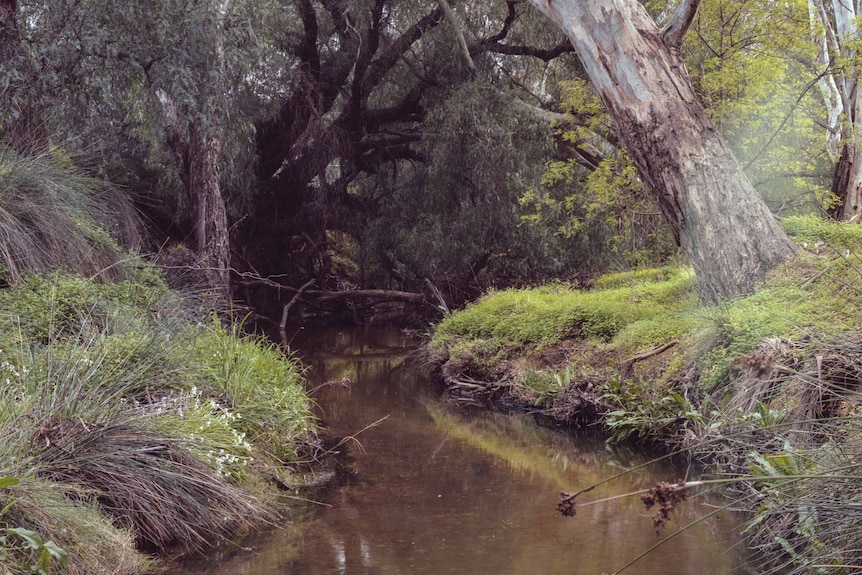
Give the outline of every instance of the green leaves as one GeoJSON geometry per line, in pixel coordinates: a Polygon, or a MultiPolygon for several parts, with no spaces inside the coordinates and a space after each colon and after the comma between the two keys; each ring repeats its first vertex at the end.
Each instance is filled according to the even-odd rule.
{"type": "Polygon", "coordinates": [[[21,528],[6,528],[6,536],[0,536],[0,549],[14,547],[16,541],[9,537],[14,536],[23,541],[23,549],[38,555],[38,562],[30,565],[31,571],[40,575],[49,575],[52,561],[54,560],[65,566],[68,562],[68,556],[66,552],[52,541],[43,541],[42,537],[34,531],[21,528]]]}
{"type": "Polygon", "coordinates": [[[5,476],[0,478],[0,489],[5,489],[19,484],[19,480],[17,477],[5,476]]]}

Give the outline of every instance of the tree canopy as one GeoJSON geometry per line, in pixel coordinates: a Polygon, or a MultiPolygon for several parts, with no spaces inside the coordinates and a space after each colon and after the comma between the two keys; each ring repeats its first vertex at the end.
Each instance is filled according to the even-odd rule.
{"type": "MultiPolygon", "coordinates": [[[[82,152],[81,168],[126,190],[162,237],[192,247],[203,269],[233,270],[234,285],[252,304],[276,310],[310,279],[317,289],[382,288],[437,293],[454,306],[488,288],[558,277],[586,279],[598,271],[660,261],[674,256],[673,236],[621,143],[620,130],[591,86],[585,66],[563,34],[527,4],[508,0],[480,6],[469,3],[313,0],[163,0],[150,4],[121,5],[103,0],[3,1],[0,5],[0,55],[6,89],[0,110],[3,139],[14,148],[65,146],[82,152]],[[231,248],[210,239],[228,233],[231,248]],[[209,211],[224,205],[223,216],[209,211]]],[[[817,82],[825,70],[818,62],[817,28],[804,0],[773,5],[752,0],[704,0],[681,47],[695,93],[774,212],[828,208],[832,170],[826,129],[828,110],[817,82]]],[[[677,4],[654,1],[644,5],[660,24],[670,21],[677,4]]]]}

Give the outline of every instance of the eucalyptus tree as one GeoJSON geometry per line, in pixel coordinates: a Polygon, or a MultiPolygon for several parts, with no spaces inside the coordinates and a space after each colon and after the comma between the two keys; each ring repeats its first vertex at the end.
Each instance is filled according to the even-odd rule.
{"type": "Polygon", "coordinates": [[[745,175],[739,163],[696,97],[679,49],[697,10],[699,0],[682,0],[664,28],[660,28],[637,0],[616,0],[600,3],[581,0],[530,0],[540,10],[565,31],[574,46],[591,81],[618,128],[617,133],[672,230],[675,238],[696,269],[701,297],[710,302],[750,292],[768,269],[790,258],[796,250],[745,175]]]}
{"type": "Polygon", "coordinates": [[[288,253],[307,277],[326,278],[328,241],[337,233],[363,240],[362,261],[371,262],[388,275],[388,281],[419,290],[430,281],[462,285],[452,291],[464,293],[465,282],[474,285],[480,271],[507,261],[524,268],[524,251],[503,245],[508,240],[519,248],[517,199],[529,171],[538,178],[545,157],[533,153],[533,144],[548,153],[548,122],[540,105],[546,105],[563,68],[562,60],[573,52],[563,36],[515,1],[490,6],[373,2],[348,3],[305,0],[296,3],[300,28],[285,36],[281,49],[293,64],[277,112],[257,125],[258,173],[263,190],[252,202],[254,216],[239,230],[249,263],[264,276],[282,272],[288,253]],[[519,147],[511,118],[522,122],[543,122],[545,135],[521,139],[519,147]],[[496,148],[490,134],[502,135],[496,148]],[[460,230],[474,232],[465,242],[460,230]],[[508,93],[526,100],[524,107],[508,93]]]}
{"type": "Polygon", "coordinates": [[[230,261],[229,223],[224,184],[232,191],[250,170],[236,167],[250,162],[252,145],[249,135],[261,111],[247,104],[254,84],[258,92],[266,91],[258,81],[268,26],[278,25],[273,3],[236,0],[212,0],[205,2],[181,0],[121,4],[104,0],[20,2],[15,6],[18,30],[30,50],[20,65],[23,70],[37,65],[38,85],[45,97],[29,99],[30,107],[38,106],[55,142],[69,142],[86,152],[95,171],[130,188],[152,215],[159,212],[151,208],[167,200],[167,226],[182,225],[178,239],[188,242],[197,256],[196,268],[205,285],[217,298],[227,298],[230,261]]]}
{"type": "Polygon", "coordinates": [[[819,49],[817,61],[820,67],[819,84],[825,105],[828,111],[826,125],[830,138],[840,149],[831,189],[840,202],[834,213],[842,219],[862,223],[862,135],[859,130],[862,125],[862,96],[860,92],[858,54],[859,44],[862,40],[859,19],[862,14],[862,3],[852,0],[835,0],[826,4],[821,0],[808,0],[813,37],[819,49]]]}

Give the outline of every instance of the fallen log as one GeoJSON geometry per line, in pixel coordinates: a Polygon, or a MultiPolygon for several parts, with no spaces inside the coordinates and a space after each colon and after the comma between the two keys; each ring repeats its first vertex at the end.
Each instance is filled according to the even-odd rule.
{"type": "Polygon", "coordinates": [[[304,294],[310,297],[316,297],[316,302],[322,302],[343,299],[358,299],[365,298],[386,299],[411,302],[416,303],[421,303],[425,301],[425,295],[421,293],[407,292],[394,290],[374,289],[366,289],[364,290],[353,290],[333,291],[311,290],[306,291],[304,294]]]}

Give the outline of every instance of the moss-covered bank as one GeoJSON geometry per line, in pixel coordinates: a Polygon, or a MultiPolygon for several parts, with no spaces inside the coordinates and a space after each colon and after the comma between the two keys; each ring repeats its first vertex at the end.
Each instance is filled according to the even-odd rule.
{"type": "Polygon", "coordinates": [[[597,424],[605,428],[611,441],[639,441],[671,450],[684,449],[712,463],[714,472],[751,477],[818,476],[819,484],[808,491],[804,480],[783,483],[781,489],[768,479],[746,500],[762,530],[751,530],[766,559],[803,571],[813,565],[860,564],[862,553],[862,535],[836,526],[859,524],[858,518],[829,516],[827,509],[855,509],[855,498],[862,498],[862,481],[846,479],[848,471],[862,476],[855,463],[862,454],[858,396],[862,379],[862,227],[794,217],[783,224],[805,251],[795,260],[773,271],[755,294],[715,307],[703,307],[697,302],[693,273],[684,267],[669,267],[600,277],[588,291],[560,284],[535,289],[494,292],[442,321],[428,346],[454,401],[469,405],[505,405],[540,412],[564,424],[597,424]],[[825,478],[839,465],[844,483],[837,487],[825,478]]]}

